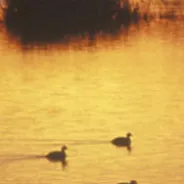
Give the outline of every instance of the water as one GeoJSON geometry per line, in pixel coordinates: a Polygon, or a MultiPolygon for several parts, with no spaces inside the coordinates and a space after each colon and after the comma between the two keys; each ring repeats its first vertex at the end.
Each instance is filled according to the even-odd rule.
{"type": "Polygon", "coordinates": [[[183,146],[184,142],[183,124],[184,118],[183,112],[184,106],[184,51],[184,25],[182,21],[154,21],[148,24],[144,22],[137,25],[133,25],[127,30],[122,28],[114,33],[100,33],[91,37],[87,33],[83,36],[76,36],[70,37],[64,42],[60,43],[25,45],[20,38],[8,35],[7,30],[1,25],[0,38],[1,42],[0,47],[0,149],[0,183],[13,184],[58,184],[63,183],[74,184],[110,184],[129,181],[134,179],[143,184],[182,183],[184,179],[184,150],[183,146]],[[64,143],[68,148],[67,167],[63,168],[61,163],[52,163],[41,157],[53,150],[59,150],[64,143]],[[124,135],[128,132],[133,133],[131,154],[125,149],[119,149],[110,144],[110,140],[117,136],[124,135]]]}

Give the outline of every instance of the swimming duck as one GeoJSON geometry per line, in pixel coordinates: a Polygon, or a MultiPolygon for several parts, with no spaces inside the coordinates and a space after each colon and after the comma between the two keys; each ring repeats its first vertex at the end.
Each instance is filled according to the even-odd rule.
{"type": "Polygon", "coordinates": [[[126,135],[126,137],[119,137],[115,138],[110,142],[113,144],[117,146],[123,146],[121,147],[125,146],[123,147],[127,146],[125,147],[130,147],[131,143],[131,139],[129,138],[133,135],[132,134],[128,132],[126,135]]]}
{"type": "Polygon", "coordinates": [[[65,145],[61,147],[61,151],[55,151],[51,152],[46,155],[46,158],[51,161],[64,161],[66,157],[66,155],[65,151],[67,148],[65,145]]]}
{"type": "Polygon", "coordinates": [[[129,182],[123,182],[117,184],[138,184],[136,180],[132,180],[129,182]]]}

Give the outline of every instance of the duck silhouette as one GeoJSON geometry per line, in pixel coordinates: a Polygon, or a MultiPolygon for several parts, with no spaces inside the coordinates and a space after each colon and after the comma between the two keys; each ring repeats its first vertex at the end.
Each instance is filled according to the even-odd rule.
{"type": "Polygon", "coordinates": [[[67,148],[64,144],[61,148],[61,151],[57,151],[49,152],[46,156],[47,159],[51,161],[65,161],[67,155],[66,155],[65,151],[67,148]]]}
{"type": "Polygon", "coordinates": [[[115,138],[112,140],[111,141],[112,144],[119,147],[128,147],[126,148],[131,149],[131,139],[130,138],[132,135],[129,131],[126,135],[126,137],[119,137],[115,138]]]}
{"type": "Polygon", "coordinates": [[[132,180],[129,182],[122,182],[116,184],[138,184],[136,180],[132,180]]]}

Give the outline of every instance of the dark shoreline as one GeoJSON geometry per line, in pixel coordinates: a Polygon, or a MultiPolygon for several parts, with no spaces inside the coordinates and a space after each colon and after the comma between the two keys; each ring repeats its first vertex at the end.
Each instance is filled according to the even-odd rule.
{"type": "Polygon", "coordinates": [[[23,0],[11,0],[9,5],[4,14],[4,23],[7,29],[9,34],[15,36],[19,37],[23,42],[56,42],[60,40],[67,35],[71,35],[82,34],[88,31],[90,34],[94,34],[100,31],[105,32],[113,32],[114,30],[118,30],[123,24],[126,28],[132,23],[138,22],[139,18],[138,9],[134,9],[132,11],[129,4],[126,8],[121,8],[119,0],[61,0],[53,0],[51,4],[49,0],[44,0],[42,3],[42,0],[23,0]]]}

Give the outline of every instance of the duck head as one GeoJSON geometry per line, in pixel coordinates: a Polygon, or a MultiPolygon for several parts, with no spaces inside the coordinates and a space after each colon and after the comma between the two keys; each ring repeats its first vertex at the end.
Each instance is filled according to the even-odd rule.
{"type": "Polygon", "coordinates": [[[66,145],[63,145],[61,148],[61,151],[64,151],[69,148],[66,147],[66,145]]]}
{"type": "Polygon", "coordinates": [[[126,135],[127,137],[131,137],[132,135],[129,131],[126,135]]]}

